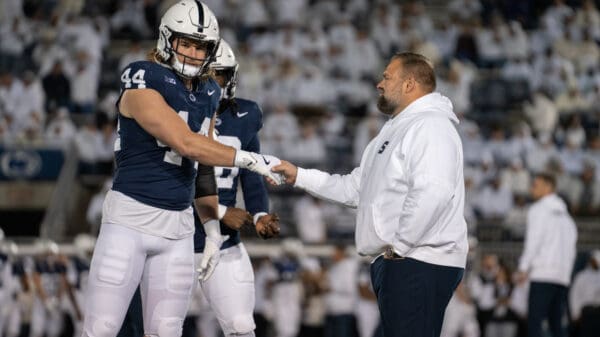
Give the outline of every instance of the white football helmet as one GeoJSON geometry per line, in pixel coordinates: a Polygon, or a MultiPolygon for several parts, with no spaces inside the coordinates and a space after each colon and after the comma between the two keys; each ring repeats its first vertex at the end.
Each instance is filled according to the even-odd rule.
{"type": "Polygon", "coordinates": [[[213,12],[205,5],[199,1],[186,0],[182,0],[170,7],[161,18],[161,22],[159,28],[159,36],[157,44],[157,51],[161,58],[167,62],[170,67],[183,77],[190,78],[196,77],[202,75],[208,68],[207,66],[213,61],[220,41],[218,22],[213,12]],[[186,60],[191,58],[185,56],[182,64],[175,55],[177,50],[172,45],[173,40],[178,37],[182,37],[194,40],[206,44],[207,48],[206,55],[200,67],[186,64],[186,60]]]}
{"type": "Polygon", "coordinates": [[[223,87],[223,99],[233,99],[235,96],[235,92],[237,84],[238,64],[234,53],[229,44],[225,40],[221,40],[219,47],[216,53],[215,61],[210,64],[210,68],[214,69],[217,76],[220,75],[224,76],[225,80],[225,84],[223,87]]]}

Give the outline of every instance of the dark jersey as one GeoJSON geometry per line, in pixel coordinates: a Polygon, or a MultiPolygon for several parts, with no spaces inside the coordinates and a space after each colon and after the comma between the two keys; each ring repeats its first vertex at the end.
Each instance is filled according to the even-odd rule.
{"type": "MultiPolygon", "coordinates": [[[[217,119],[215,125],[218,135],[219,142],[237,149],[260,153],[260,146],[258,132],[262,127],[262,112],[255,102],[235,97],[238,109],[234,111],[230,108],[221,113],[217,119]]],[[[235,208],[238,184],[241,183],[246,210],[253,214],[261,212],[268,212],[268,200],[267,193],[263,178],[258,174],[244,169],[215,167],[215,172],[218,188],[219,204],[235,208]]],[[[206,233],[196,214],[195,216],[196,228],[194,240],[195,252],[202,252],[204,248],[206,233]]],[[[221,223],[221,234],[231,236],[220,248],[225,249],[240,243],[240,238],[239,232],[231,229],[221,223]]]]}
{"type": "MultiPolygon", "coordinates": [[[[196,171],[196,162],[182,157],[143,129],[134,119],[118,115],[118,138],[115,143],[116,170],[112,189],[120,192],[147,205],[169,210],[183,210],[190,206],[193,196],[196,171]]],[[[160,93],[167,103],[188,125],[193,132],[208,132],[211,117],[217,106],[220,95],[220,88],[213,79],[199,84],[194,90],[188,90],[182,80],[170,69],[153,62],[140,61],[129,64],[121,75],[121,95],[127,89],[153,89],[160,93]]]]}

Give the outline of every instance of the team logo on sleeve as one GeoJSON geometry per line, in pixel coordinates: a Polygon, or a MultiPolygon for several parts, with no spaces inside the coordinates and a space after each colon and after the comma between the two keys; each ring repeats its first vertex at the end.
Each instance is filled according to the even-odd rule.
{"type": "Polygon", "coordinates": [[[164,78],[165,82],[175,85],[176,85],[176,80],[173,78],[166,76],[164,76],[164,78]]]}
{"type": "Polygon", "coordinates": [[[378,154],[379,154],[383,153],[389,143],[389,141],[385,141],[382,145],[378,152],[378,154]]]}

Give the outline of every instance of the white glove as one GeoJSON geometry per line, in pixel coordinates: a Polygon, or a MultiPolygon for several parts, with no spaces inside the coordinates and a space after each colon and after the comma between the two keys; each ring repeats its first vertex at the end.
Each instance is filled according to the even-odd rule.
{"type": "Polygon", "coordinates": [[[206,233],[205,246],[200,264],[197,268],[199,281],[203,282],[209,279],[218,263],[220,258],[220,248],[223,242],[227,240],[230,237],[221,235],[219,221],[212,219],[203,224],[206,233]]]}
{"type": "Polygon", "coordinates": [[[271,171],[272,167],[279,165],[281,161],[276,157],[269,155],[265,155],[241,150],[237,150],[235,156],[234,165],[237,167],[244,168],[262,175],[271,179],[278,185],[283,184],[283,177],[279,174],[271,171]]]}

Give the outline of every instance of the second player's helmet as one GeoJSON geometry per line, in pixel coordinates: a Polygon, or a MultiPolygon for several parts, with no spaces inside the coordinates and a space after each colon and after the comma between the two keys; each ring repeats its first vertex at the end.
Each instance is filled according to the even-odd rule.
{"type": "Polygon", "coordinates": [[[159,28],[159,36],[157,44],[157,51],[161,59],[167,62],[176,72],[185,77],[190,78],[201,75],[207,70],[207,66],[213,61],[220,42],[218,22],[212,11],[205,5],[199,1],[186,0],[182,0],[170,7],[161,18],[161,22],[159,28]],[[185,57],[183,63],[179,61],[175,55],[176,51],[172,45],[172,41],[177,37],[182,37],[194,40],[206,45],[206,55],[200,67],[190,65],[186,64],[185,60],[190,57],[185,57]]]}
{"type": "Polygon", "coordinates": [[[235,92],[237,84],[238,64],[234,53],[227,41],[221,40],[219,47],[216,53],[216,60],[209,65],[214,70],[216,75],[222,75],[225,79],[225,85],[223,88],[223,99],[233,99],[235,96],[235,92]]]}

